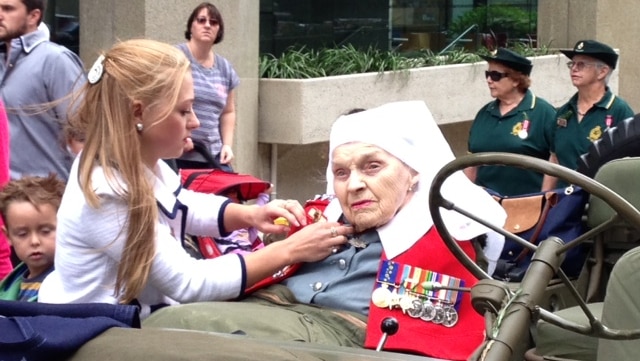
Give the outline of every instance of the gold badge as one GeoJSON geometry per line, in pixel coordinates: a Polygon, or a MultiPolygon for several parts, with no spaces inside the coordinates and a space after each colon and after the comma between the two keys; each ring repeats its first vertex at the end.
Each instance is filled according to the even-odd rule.
{"type": "Polygon", "coordinates": [[[519,122],[515,124],[512,129],[511,135],[518,136],[522,130],[523,129],[523,125],[522,122],[519,122]]]}
{"type": "Polygon", "coordinates": [[[588,139],[593,142],[601,138],[602,136],[602,130],[600,126],[598,125],[591,130],[589,134],[588,139]]]}

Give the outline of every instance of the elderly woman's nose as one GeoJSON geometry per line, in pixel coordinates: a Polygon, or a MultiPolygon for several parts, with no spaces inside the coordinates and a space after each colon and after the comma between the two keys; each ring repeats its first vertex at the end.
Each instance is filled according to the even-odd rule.
{"type": "Polygon", "coordinates": [[[348,187],[350,190],[363,188],[364,184],[362,175],[358,172],[351,172],[351,173],[348,179],[348,187]]]}

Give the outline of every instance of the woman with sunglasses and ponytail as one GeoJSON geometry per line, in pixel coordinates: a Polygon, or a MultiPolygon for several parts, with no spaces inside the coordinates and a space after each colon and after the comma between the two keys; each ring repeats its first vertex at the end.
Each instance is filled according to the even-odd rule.
{"type": "MultiPolygon", "coordinates": [[[[493,152],[505,152],[521,154],[549,160],[551,146],[555,129],[555,108],[545,100],[533,94],[529,88],[531,81],[529,76],[532,69],[531,61],[526,58],[507,49],[499,48],[496,53],[489,56],[482,56],[488,63],[488,70],[484,73],[490,93],[494,100],[483,106],[477,114],[471,126],[468,143],[468,153],[493,152]]],[[[543,182],[543,175],[519,168],[499,166],[484,166],[465,169],[467,176],[478,185],[491,189],[503,195],[516,195],[536,192],[549,188],[543,182]]]]}
{"type": "MultiPolygon", "coordinates": [[[[230,164],[234,157],[232,146],[236,120],[235,97],[235,89],[239,84],[239,77],[229,61],[213,51],[214,45],[222,42],[224,34],[224,24],[221,14],[214,4],[203,2],[193,10],[187,21],[185,35],[187,41],[176,46],[185,53],[190,62],[194,81],[195,100],[193,106],[193,110],[200,121],[200,127],[194,130],[192,137],[193,141],[203,145],[207,152],[211,154],[223,170],[232,171],[230,164]]],[[[176,161],[178,168],[211,168],[212,166],[203,155],[199,153],[189,144],[185,149],[185,153],[176,161]]]]}

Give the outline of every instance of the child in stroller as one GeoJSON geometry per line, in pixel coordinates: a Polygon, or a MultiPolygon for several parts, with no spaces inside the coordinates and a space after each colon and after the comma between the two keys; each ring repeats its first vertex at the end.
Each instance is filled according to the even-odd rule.
{"type": "MultiPolygon", "coordinates": [[[[224,171],[220,169],[179,169],[181,180],[184,188],[207,193],[212,193],[230,198],[233,202],[242,203],[252,200],[258,205],[264,205],[269,201],[271,184],[267,182],[248,174],[233,173],[224,171]]],[[[195,258],[214,258],[227,253],[248,253],[264,247],[264,243],[255,228],[237,230],[224,238],[216,238],[200,236],[187,236],[184,246],[195,258]]]]}

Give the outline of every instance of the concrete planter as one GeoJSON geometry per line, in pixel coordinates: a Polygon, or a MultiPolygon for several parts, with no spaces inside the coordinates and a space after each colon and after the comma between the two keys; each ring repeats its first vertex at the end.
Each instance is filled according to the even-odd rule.
{"type": "MultiPolygon", "coordinates": [[[[278,197],[298,199],[302,201],[314,194],[323,193],[327,146],[331,125],[338,116],[353,108],[368,108],[392,101],[420,99],[426,102],[438,123],[448,130],[445,134],[457,155],[465,153],[469,121],[473,119],[480,108],[491,100],[484,75],[487,66],[485,61],[472,64],[461,64],[413,69],[406,72],[372,73],[300,80],[264,79],[259,80],[259,142],[272,144],[270,159],[271,182],[277,183],[278,197]]],[[[530,58],[534,64],[531,91],[558,107],[568,100],[576,91],[571,83],[566,63],[568,59],[561,54],[530,58]]],[[[614,71],[609,85],[616,94],[618,87],[618,72],[614,71]]]]}
{"type": "MultiPolygon", "coordinates": [[[[439,125],[472,120],[479,108],[491,100],[484,77],[486,62],[418,68],[403,72],[370,73],[311,79],[261,79],[259,83],[259,141],[265,143],[294,144],[309,144],[328,140],[330,126],[339,115],[354,107],[369,108],[391,101],[420,99],[426,101],[439,125]]],[[[557,107],[567,100],[575,91],[570,81],[566,64],[567,58],[559,54],[531,58],[534,65],[532,76],[532,89],[537,95],[546,99],[557,107]]],[[[613,74],[610,86],[617,92],[617,73],[613,74]]]]}

